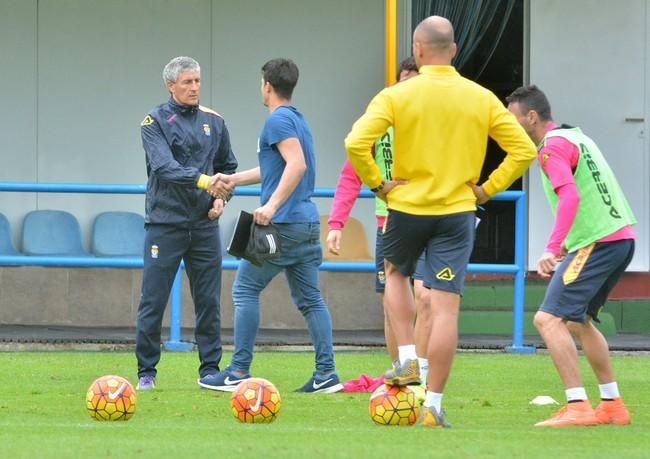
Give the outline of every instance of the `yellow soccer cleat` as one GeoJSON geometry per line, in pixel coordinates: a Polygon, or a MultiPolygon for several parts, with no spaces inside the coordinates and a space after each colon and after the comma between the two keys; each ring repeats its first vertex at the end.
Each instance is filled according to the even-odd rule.
{"type": "Polygon", "coordinates": [[[416,359],[406,359],[403,365],[396,363],[393,368],[385,372],[384,377],[384,383],[388,385],[402,386],[409,385],[420,385],[421,382],[418,363],[416,359]]]}
{"type": "Polygon", "coordinates": [[[420,424],[424,427],[430,428],[439,427],[445,428],[449,428],[452,426],[446,422],[444,410],[441,410],[439,413],[433,406],[429,407],[422,406],[420,410],[420,418],[421,420],[420,424]]]}

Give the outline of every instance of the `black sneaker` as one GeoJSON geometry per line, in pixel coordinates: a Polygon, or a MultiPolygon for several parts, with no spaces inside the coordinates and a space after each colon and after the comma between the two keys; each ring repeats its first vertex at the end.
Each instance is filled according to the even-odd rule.
{"type": "Polygon", "coordinates": [[[340,382],[338,375],[335,372],[325,377],[319,377],[318,375],[314,374],[307,383],[300,388],[297,389],[293,392],[310,393],[334,393],[342,390],[343,386],[340,382]]]}
{"type": "Polygon", "coordinates": [[[227,369],[222,371],[199,378],[197,382],[200,387],[211,390],[229,392],[234,392],[238,384],[243,381],[250,378],[250,374],[246,373],[245,375],[241,376],[236,375],[235,373],[227,369]]]}

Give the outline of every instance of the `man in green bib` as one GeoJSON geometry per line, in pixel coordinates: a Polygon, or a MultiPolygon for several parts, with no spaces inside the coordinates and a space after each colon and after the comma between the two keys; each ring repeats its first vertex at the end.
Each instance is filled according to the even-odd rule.
{"type": "Polygon", "coordinates": [[[559,126],[552,120],[550,104],[542,91],[535,85],[518,88],[507,99],[508,107],[538,147],[538,162],[542,171],[543,187],[555,217],[553,229],[537,267],[538,274],[547,279],[556,267],[543,302],[534,318],[534,324],[544,340],[565,387],[567,405],[548,419],[535,425],[541,427],[582,426],[600,424],[630,424],[630,415],[621,398],[609,357],[609,349],[605,338],[593,324],[611,292],[633,257],[635,234],[633,228],[636,220],[624,195],[611,169],[596,144],[578,128],[563,125],[559,126]],[[580,375],[576,347],[572,335],[579,343],[598,381],[601,401],[594,411],[588,399],[580,375]]]}

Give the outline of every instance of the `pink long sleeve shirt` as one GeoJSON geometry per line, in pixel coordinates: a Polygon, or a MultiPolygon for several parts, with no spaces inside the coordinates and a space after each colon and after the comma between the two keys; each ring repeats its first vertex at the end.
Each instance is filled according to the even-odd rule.
{"type": "MultiPolygon", "coordinates": [[[[343,228],[355,203],[362,186],[362,182],[355,172],[349,160],[346,160],[341,171],[335,190],[331,211],[328,220],[328,226],[329,230],[339,230],[343,228]]],[[[376,215],[378,229],[383,227],[386,216],[376,215]]]]}
{"type": "MultiPolygon", "coordinates": [[[[539,149],[537,160],[540,166],[549,179],[554,190],[558,197],[558,203],[554,225],[546,246],[545,251],[556,255],[560,255],[561,247],[573,223],[577,213],[580,197],[573,175],[579,160],[579,152],[576,146],[562,137],[551,137],[546,139],[544,146],[539,149]]],[[[608,242],[625,239],[635,239],[633,227],[628,225],[601,239],[597,242],[608,242]]],[[[547,132],[558,127],[555,123],[550,123],[546,131],[547,132]]]]}

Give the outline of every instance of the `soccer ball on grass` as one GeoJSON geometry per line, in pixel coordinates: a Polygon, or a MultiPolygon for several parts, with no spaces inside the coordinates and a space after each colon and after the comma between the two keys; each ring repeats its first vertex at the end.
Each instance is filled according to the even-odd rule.
{"type": "Polygon", "coordinates": [[[412,425],[416,422],[418,415],[420,403],[415,392],[407,386],[394,386],[385,384],[380,386],[371,394],[369,402],[369,410],[371,419],[377,424],[384,425],[412,425]]]}
{"type": "Polygon", "coordinates": [[[262,378],[249,378],[238,384],[231,397],[231,409],[234,416],[239,422],[246,423],[271,423],[277,418],[281,405],[281,399],[278,389],[269,381],[262,378]]]}
{"type": "Polygon", "coordinates": [[[125,421],[130,419],[134,415],[136,407],[136,393],[133,387],[128,380],[119,376],[111,375],[107,375],[99,378],[94,381],[89,388],[86,395],[86,407],[89,414],[92,418],[101,421],[125,421]]]}

